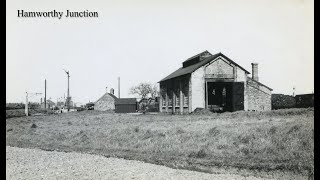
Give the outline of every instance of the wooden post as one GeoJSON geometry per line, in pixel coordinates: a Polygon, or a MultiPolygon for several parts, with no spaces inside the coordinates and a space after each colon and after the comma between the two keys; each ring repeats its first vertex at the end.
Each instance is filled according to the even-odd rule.
{"type": "Polygon", "coordinates": [[[205,108],[208,109],[208,83],[209,82],[205,81],[205,89],[206,95],[205,93],[206,98],[205,96],[206,99],[205,102],[205,108]]]}
{"type": "Polygon", "coordinates": [[[166,98],[165,96],[166,100],[166,111],[168,114],[168,104],[169,106],[168,99],[168,91],[167,93],[168,89],[168,86],[166,86],[166,98]]]}
{"type": "Polygon", "coordinates": [[[45,80],[45,91],[44,104],[45,110],[46,108],[46,78],[45,80]]]}
{"type": "Polygon", "coordinates": [[[159,112],[162,112],[162,110],[163,98],[162,93],[161,84],[159,84],[159,90],[160,94],[159,101],[159,112]]]}
{"type": "Polygon", "coordinates": [[[25,111],[26,116],[28,116],[28,93],[26,91],[26,98],[25,111]]]}
{"type": "Polygon", "coordinates": [[[172,93],[171,91],[172,95],[172,114],[176,113],[175,112],[176,102],[175,103],[176,98],[175,91],[174,93],[175,88],[174,90],[175,86],[172,87],[174,87],[172,93]]]}

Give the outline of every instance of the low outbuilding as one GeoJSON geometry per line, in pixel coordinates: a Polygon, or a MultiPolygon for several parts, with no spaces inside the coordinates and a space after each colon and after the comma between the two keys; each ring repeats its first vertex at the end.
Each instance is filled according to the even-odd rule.
{"type": "Polygon", "coordinates": [[[115,112],[118,113],[132,113],[137,112],[137,102],[136,98],[117,98],[115,101],[115,112]]]}

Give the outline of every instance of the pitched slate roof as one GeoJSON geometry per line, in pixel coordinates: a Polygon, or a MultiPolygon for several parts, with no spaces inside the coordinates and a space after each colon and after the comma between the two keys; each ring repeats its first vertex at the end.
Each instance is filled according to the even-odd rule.
{"type": "Polygon", "coordinates": [[[118,104],[136,104],[136,98],[117,98],[116,100],[115,98],[115,102],[116,106],[118,104]]]}
{"type": "Polygon", "coordinates": [[[249,77],[248,78],[248,79],[254,82],[267,88],[272,91],[273,91],[273,89],[265,85],[260,82],[253,79],[249,77]]]}
{"type": "Polygon", "coordinates": [[[110,95],[113,99],[117,99],[117,97],[116,96],[112,94],[107,92],[108,93],[106,93],[98,99],[95,103],[96,103],[100,100],[106,95],[110,95]]]}
{"type": "Polygon", "coordinates": [[[182,63],[184,63],[190,60],[200,56],[206,53],[212,54],[206,50],[202,52],[189,58],[182,63]]]}
{"type": "MultiPolygon", "coordinates": [[[[160,82],[167,80],[184,75],[189,74],[193,72],[199,68],[215,59],[220,56],[224,58],[230,62],[231,63],[237,66],[243,70],[248,74],[250,74],[249,72],[242,67],[236,63],[220,52],[221,53],[218,53],[206,58],[195,64],[188,66],[184,68],[182,67],[172,73],[166,77],[159,81],[160,82]]],[[[203,53],[198,54],[198,56],[202,54],[207,51],[201,52],[203,53]]],[[[191,59],[190,57],[189,59],[191,59]]]]}

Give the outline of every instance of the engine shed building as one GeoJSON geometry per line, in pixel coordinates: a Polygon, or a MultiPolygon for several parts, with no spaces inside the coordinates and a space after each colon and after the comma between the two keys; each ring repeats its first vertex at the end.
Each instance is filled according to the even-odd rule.
{"type": "Polygon", "coordinates": [[[182,63],[182,67],[172,73],[160,81],[160,97],[159,108],[160,112],[175,113],[190,113],[197,108],[205,108],[214,111],[236,111],[241,110],[258,111],[271,110],[271,88],[259,82],[258,75],[258,63],[252,63],[252,78],[248,76],[250,73],[242,67],[223,54],[219,53],[213,55],[207,51],[201,53],[189,58],[182,63]]]}

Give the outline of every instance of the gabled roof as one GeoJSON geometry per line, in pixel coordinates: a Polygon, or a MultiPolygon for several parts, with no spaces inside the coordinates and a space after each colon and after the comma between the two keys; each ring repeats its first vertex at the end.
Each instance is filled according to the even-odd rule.
{"type": "Polygon", "coordinates": [[[212,54],[206,50],[202,52],[189,58],[182,63],[184,63],[190,60],[200,56],[206,53],[212,54]]]}
{"type": "MultiPolygon", "coordinates": [[[[220,52],[220,53],[215,54],[202,60],[195,64],[188,66],[184,68],[182,67],[172,73],[166,77],[159,81],[160,82],[164,81],[177,77],[184,75],[189,74],[193,72],[204,65],[219,57],[220,56],[227,60],[231,63],[237,66],[247,73],[247,74],[251,74],[249,72],[242,67],[236,63],[220,52]]],[[[199,54],[197,55],[200,55],[207,51],[205,51],[199,54]]]]}
{"type": "Polygon", "coordinates": [[[108,93],[106,93],[98,99],[95,103],[102,99],[105,95],[110,95],[113,99],[117,99],[117,97],[116,96],[112,94],[107,92],[108,93]]]}
{"type": "Polygon", "coordinates": [[[267,88],[272,91],[273,91],[273,89],[263,84],[262,83],[255,80],[249,77],[248,78],[248,79],[254,82],[267,88]]]}
{"type": "Polygon", "coordinates": [[[136,98],[117,98],[116,100],[115,98],[115,102],[116,106],[118,104],[136,104],[136,98]]]}

